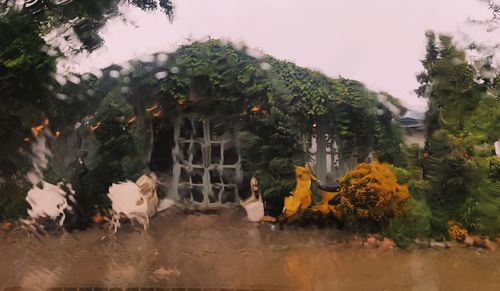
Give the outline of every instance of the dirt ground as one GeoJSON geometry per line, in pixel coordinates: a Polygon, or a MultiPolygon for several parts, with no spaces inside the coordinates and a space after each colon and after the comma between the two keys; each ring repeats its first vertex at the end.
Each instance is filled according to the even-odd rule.
{"type": "Polygon", "coordinates": [[[192,288],[187,290],[231,290],[235,289],[254,290],[491,290],[500,290],[500,252],[469,248],[397,250],[366,249],[350,239],[342,232],[334,229],[290,228],[283,230],[272,230],[269,224],[246,223],[242,209],[226,209],[210,214],[189,213],[173,208],[157,215],[146,232],[138,226],[126,225],[118,231],[115,238],[107,231],[97,227],[81,232],[68,233],[55,237],[44,236],[41,240],[28,236],[19,229],[9,233],[0,233],[0,287],[22,287],[28,289],[42,289],[54,287],[108,287],[129,288],[133,287],[192,288]]]}

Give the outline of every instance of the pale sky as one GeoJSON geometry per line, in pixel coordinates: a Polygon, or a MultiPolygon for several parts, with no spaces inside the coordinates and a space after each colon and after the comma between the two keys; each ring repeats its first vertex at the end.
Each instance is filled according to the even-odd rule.
{"type": "MultiPolygon", "coordinates": [[[[417,110],[425,110],[426,99],[417,98],[413,91],[418,86],[414,75],[422,69],[419,61],[425,54],[425,31],[431,29],[437,32],[451,33],[461,39],[462,32],[466,31],[469,36],[475,37],[478,30],[465,23],[469,17],[489,17],[486,5],[477,0],[279,0],[173,0],[176,7],[174,20],[171,24],[161,12],[146,13],[134,8],[123,9],[128,22],[117,19],[110,21],[101,32],[106,44],[89,56],[81,56],[77,59],[78,65],[77,70],[81,72],[103,67],[113,63],[121,63],[159,51],[171,52],[180,44],[186,43],[186,39],[222,38],[236,42],[242,41],[250,47],[257,48],[278,58],[293,61],[298,65],[318,70],[331,77],[341,76],[362,81],[372,90],[384,90],[401,99],[407,107],[417,110]]],[[[498,38],[498,31],[486,37],[498,38]]]]}

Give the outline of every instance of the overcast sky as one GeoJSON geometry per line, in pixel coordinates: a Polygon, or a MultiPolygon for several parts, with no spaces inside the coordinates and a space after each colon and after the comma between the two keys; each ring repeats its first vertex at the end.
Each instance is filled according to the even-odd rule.
{"type": "Polygon", "coordinates": [[[101,32],[106,44],[89,56],[78,58],[78,71],[87,71],[114,63],[123,63],[128,60],[160,51],[172,51],[187,39],[220,38],[243,42],[278,58],[293,61],[299,65],[318,70],[332,77],[341,76],[362,81],[371,89],[387,91],[402,100],[405,105],[415,110],[424,110],[426,101],[416,97],[413,91],[417,86],[415,75],[421,68],[420,61],[425,51],[425,31],[431,29],[437,32],[445,32],[459,36],[464,30],[471,35],[471,27],[466,22],[469,17],[488,17],[489,13],[485,4],[476,0],[279,0],[175,0],[175,19],[171,24],[161,12],[146,13],[136,9],[124,9],[128,22],[117,19],[110,21],[101,32]]]}

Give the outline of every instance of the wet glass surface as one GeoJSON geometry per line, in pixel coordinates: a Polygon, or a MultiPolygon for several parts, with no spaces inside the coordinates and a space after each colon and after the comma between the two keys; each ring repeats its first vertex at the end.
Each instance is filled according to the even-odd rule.
{"type": "Polygon", "coordinates": [[[210,176],[210,181],[212,184],[217,183],[222,183],[220,172],[220,169],[216,168],[215,169],[211,169],[209,172],[210,176]]]}
{"type": "Polygon", "coordinates": [[[225,122],[223,119],[213,119],[211,120],[210,121],[210,139],[214,141],[220,141],[226,131],[226,127],[225,122]]]}
{"type": "Polygon", "coordinates": [[[418,290],[497,290],[500,253],[470,249],[421,249],[389,251],[364,248],[337,230],[299,229],[273,232],[268,225],[249,225],[243,220],[244,214],[236,209],[220,211],[215,215],[186,214],[181,211],[171,209],[153,219],[150,229],[146,232],[127,224],[115,238],[107,235],[105,231],[95,228],[58,237],[28,238],[21,232],[10,234],[8,240],[4,233],[0,233],[2,260],[0,267],[0,286],[51,287],[157,287],[251,289],[302,290],[366,290],[403,290],[409,287],[418,290]],[[245,275],[241,276],[242,267],[245,275]]]}
{"type": "Polygon", "coordinates": [[[193,168],[193,169],[191,172],[191,182],[194,184],[203,184],[204,170],[203,168],[193,168]]]}
{"type": "Polygon", "coordinates": [[[193,127],[190,119],[186,118],[185,117],[182,121],[182,123],[180,131],[180,137],[186,139],[191,139],[193,136],[193,127]]]}
{"type": "Polygon", "coordinates": [[[236,187],[231,185],[224,185],[224,187],[223,191],[221,195],[221,202],[224,203],[231,203],[236,201],[236,196],[237,198],[236,191],[236,187]]]}
{"type": "Polygon", "coordinates": [[[203,165],[203,161],[204,157],[203,155],[202,144],[198,142],[193,142],[192,145],[192,159],[191,163],[194,165],[199,165],[199,166],[203,165]]]}
{"type": "Polygon", "coordinates": [[[235,184],[237,183],[236,170],[237,169],[229,168],[224,168],[222,174],[222,180],[224,184],[235,184]]]}
{"type": "Polygon", "coordinates": [[[211,147],[211,161],[209,161],[213,164],[219,164],[221,161],[221,146],[218,144],[212,144],[211,147]]]}
{"type": "Polygon", "coordinates": [[[224,165],[233,165],[237,163],[239,159],[238,153],[234,142],[227,142],[222,146],[224,146],[223,151],[223,161],[224,165]]]}
{"type": "Polygon", "coordinates": [[[500,290],[500,58],[500,0],[345,1],[115,0],[0,0],[0,290],[416,290],[500,290]],[[321,192],[318,185],[340,182],[339,192],[321,192]],[[300,180],[292,180],[297,166],[301,168],[300,180]]]}
{"type": "Polygon", "coordinates": [[[192,197],[193,201],[198,202],[200,203],[204,201],[204,193],[203,195],[204,188],[201,186],[193,186],[191,190],[192,197]]]}

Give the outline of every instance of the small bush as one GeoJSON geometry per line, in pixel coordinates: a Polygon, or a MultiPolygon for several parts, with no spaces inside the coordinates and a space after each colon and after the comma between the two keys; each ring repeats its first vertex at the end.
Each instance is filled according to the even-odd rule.
{"type": "Polygon", "coordinates": [[[385,220],[394,217],[402,215],[405,211],[405,204],[410,196],[407,186],[398,183],[395,175],[387,164],[382,164],[378,162],[361,163],[353,170],[340,179],[340,189],[341,201],[337,208],[342,220],[351,228],[356,231],[360,231],[364,224],[369,224],[382,225],[385,220]]]}
{"type": "Polygon", "coordinates": [[[413,240],[418,238],[425,239],[431,235],[431,226],[432,214],[430,209],[424,201],[415,199],[412,196],[407,203],[407,211],[404,215],[392,218],[384,229],[384,234],[392,238],[398,246],[405,247],[411,244],[413,240]]]}
{"type": "Polygon", "coordinates": [[[5,183],[1,185],[0,192],[0,221],[4,220],[13,219],[17,219],[27,214],[28,205],[26,201],[26,194],[29,189],[29,183],[24,179],[20,179],[14,178],[12,179],[7,179],[5,183]]]}

